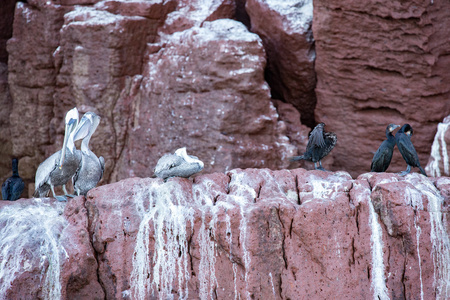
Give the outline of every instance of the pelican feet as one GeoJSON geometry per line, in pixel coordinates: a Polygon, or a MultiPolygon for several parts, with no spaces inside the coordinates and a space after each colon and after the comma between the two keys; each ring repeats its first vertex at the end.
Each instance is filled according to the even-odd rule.
{"type": "Polygon", "coordinates": [[[67,201],[67,197],[65,196],[54,196],[56,200],[61,202],[65,202],[67,201]]]}

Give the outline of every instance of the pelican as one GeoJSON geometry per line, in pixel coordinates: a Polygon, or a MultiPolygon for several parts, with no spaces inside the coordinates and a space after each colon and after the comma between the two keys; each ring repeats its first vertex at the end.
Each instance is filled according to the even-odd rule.
{"type": "Polygon", "coordinates": [[[32,197],[46,197],[51,188],[54,197],[59,201],[64,201],[68,198],[64,196],[56,196],[54,189],[54,186],[63,186],[64,195],[68,195],[65,185],[73,176],[77,170],[81,160],[81,152],[75,148],[74,139],[75,130],[78,124],[78,112],[77,108],[73,108],[66,113],[65,120],[65,135],[62,149],[53,154],[40,164],[36,172],[35,181],[35,191],[32,197]]]}
{"type": "Polygon", "coordinates": [[[79,168],[74,176],[73,181],[74,189],[76,194],[85,196],[89,190],[95,187],[102,177],[104,169],[105,162],[103,157],[98,158],[89,148],[89,142],[100,121],[100,117],[96,114],[92,112],[86,112],[83,116],[77,129],[74,136],[75,140],[83,139],[81,146],[81,162],[79,168]]]}
{"type": "Polygon", "coordinates": [[[182,177],[187,178],[196,173],[200,172],[204,168],[204,163],[194,156],[188,155],[185,147],[177,149],[174,154],[166,154],[160,158],[154,170],[154,174],[159,177],[165,180],[171,177],[182,177]]]}
{"type": "Polygon", "coordinates": [[[20,197],[23,191],[25,186],[24,182],[20,176],[19,177],[18,168],[18,159],[13,157],[12,162],[12,169],[13,173],[12,176],[7,179],[2,185],[2,199],[5,200],[15,201],[16,200],[20,197]]]}

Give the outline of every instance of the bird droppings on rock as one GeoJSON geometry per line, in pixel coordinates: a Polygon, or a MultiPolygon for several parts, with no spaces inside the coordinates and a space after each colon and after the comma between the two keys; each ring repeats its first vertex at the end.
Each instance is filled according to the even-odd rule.
{"type": "MultiPolygon", "coordinates": [[[[415,173],[403,177],[387,173],[367,173],[354,180],[345,172],[307,171],[303,169],[273,171],[266,169],[236,169],[225,173],[202,174],[191,180],[183,178],[171,178],[164,182],[160,179],[134,178],[95,188],[89,192],[85,204],[83,197],[77,197],[65,204],[44,200],[21,199],[14,204],[8,201],[0,202],[1,222],[8,222],[24,209],[35,210],[35,201],[43,201],[40,207],[58,215],[46,221],[53,232],[62,231],[63,235],[55,235],[56,249],[66,249],[67,255],[59,255],[60,272],[61,298],[83,296],[100,283],[107,298],[121,297],[192,298],[248,299],[253,298],[329,298],[338,293],[350,298],[393,298],[397,295],[423,295],[423,299],[447,297],[450,286],[448,266],[450,255],[450,245],[447,230],[449,223],[443,195],[450,195],[450,186],[443,178],[435,181],[415,173]],[[64,281],[85,268],[94,272],[86,274],[83,288],[64,281]],[[88,253],[88,259],[81,259],[80,253],[88,253]],[[91,261],[95,257],[99,267],[91,261]]],[[[29,273],[27,256],[17,256],[18,266],[12,279],[50,271],[49,264],[38,264],[29,273]]],[[[8,295],[19,291],[0,280],[1,289],[8,295]]],[[[31,291],[38,291],[43,283],[39,281],[30,287],[31,291]]],[[[35,238],[21,233],[24,244],[35,238]]],[[[28,218],[15,220],[18,228],[28,218]]],[[[0,251],[9,251],[3,243],[0,251]]],[[[30,244],[30,251],[40,246],[30,244]]],[[[5,265],[0,265],[0,272],[5,272],[5,265]]]]}

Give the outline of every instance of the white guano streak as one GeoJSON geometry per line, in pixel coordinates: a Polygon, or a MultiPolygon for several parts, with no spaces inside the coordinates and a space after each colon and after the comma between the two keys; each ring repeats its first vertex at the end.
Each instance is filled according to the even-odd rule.
{"type": "Polygon", "coordinates": [[[437,132],[434,139],[432,146],[431,152],[431,156],[432,160],[428,170],[431,176],[436,177],[442,176],[441,175],[439,164],[442,159],[444,170],[444,175],[450,175],[449,164],[449,159],[447,150],[447,146],[445,140],[445,134],[449,127],[450,123],[440,123],[438,125],[437,132]]]}
{"type": "Polygon", "coordinates": [[[415,209],[416,213],[414,217],[414,224],[416,231],[416,241],[417,245],[416,247],[418,259],[419,266],[420,286],[420,295],[422,300],[424,299],[423,283],[422,274],[422,262],[420,254],[420,241],[421,229],[417,222],[420,220],[420,211],[423,211],[422,194],[418,191],[409,187],[405,189],[406,195],[407,204],[412,206],[415,209]]]}
{"type": "MultiPolygon", "coordinates": [[[[434,266],[434,286],[436,289],[436,299],[449,299],[450,295],[450,244],[449,237],[447,233],[446,222],[441,221],[447,218],[446,212],[443,216],[442,209],[443,198],[434,185],[427,179],[423,179],[415,185],[417,189],[427,196],[428,200],[428,205],[427,209],[429,213],[431,228],[430,237],[432,244],[432,255],[434,266]]],[[[419,176],[417,175],[408,175],[411,176],[419,176]]]]}
{"type": "Polygon", "coordinates": [[[63,215],[65,203],[56,203],[52,206],[38,198],[35,198],[32,203],[25,206],[18,204],[5,207],[0,211],[0,257],[2,258],[0,264],[0,299],[4,299],[5,295],[11,287],[11,284],[22,274],[33,270],[32,267],[41,268],[40,279],[42,286],[42,295],[44,299],[60,299],[62,290],[60,279],[60,272],[62,261],[67,255],[66,251],[62,245],[60,238],[64,229],[69,224],[63,215]],[[33,249],[33,255],[17,255],[21,253],[30,253],[30,249],[33,249]],[[49,267],[45,268],[47,262],[49,267]]]}
{"type": "Polygon", "coordinates": [[[369,225],[372,231],[371,237],[372,259],[372,265],[371,276],[372,280],[371,285],[374,293],[373,296],[374,300],[388,300],[389,298],[385,281],[385,270],[383,258],[382,228],[378,220],[378,216],[375,211],[371,200],[369,195],[367,201],[369,208],[369,225]]]}
{"type": "Polygon", "coordinates": [[[133,296],[138,299],[146,299],[157,291],[159,299],[173,299],[172,291],[175,280],[178,276],[178,291],[179,299],[188,299],[188,282],[190,278],[190,271],[188,267],[188,247],[186,227],[189,221],[193,227],[194,209],[186,206],[186,200],[181,192],[181,188],[174,180],[163,184],[152,182],[147,190],[139,191],[135,195],[138,211],[142,213],[142,218],[136,239],[135,254],[133,258],[133,267],[131,275],[131,288],[133,296]],[[151,231],[150,226],[153,222],[154,240],[154,254],[151,261],[150,257],[149,241],[151,231]],[[149,209],[144,208],[146,203],[149,209]]]}

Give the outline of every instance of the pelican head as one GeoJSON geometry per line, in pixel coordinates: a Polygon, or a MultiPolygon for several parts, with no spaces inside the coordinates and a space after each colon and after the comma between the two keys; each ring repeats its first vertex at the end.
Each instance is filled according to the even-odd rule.
{"type": "Polygon", "coordinates": [[[181,147],[183,148],[180,148],[175,151],[175,155],[182,157],[187,163],[195,163],[199,164],[202,168],[204,167],[204,163],[202,161],[195,157],[188,155],[187,152],[186,147],[181,147]]]}
{"type": "MultiPolygon", "coordinates": [[[[65,156],[67,145],[69,141],[69,137],[71,137],[73,132],[77,126],[78,124],[78,119],[79,115],[76,107],[67,112],[65,118],[65,133],[63,145],[60,158],[59,164],[59,168],[62,168],[65,156]]],[[[72,151],[72,148],[68,150],[72,151]]],[[[71,142],[72,142],[73,145],[73,139],[71,142]]]]}
{"type": "MultiPolygon", "coordinates": [[[[96,114],[92,112],[88,112],[83,115],[83,116],[74,134],[74,141],[75,141],[86,138],[89,134],[90,137],[95,131],[99,123],[101,118],[96,114]]],[[[87,142],[88,144],[89,140],[88,138],[87,142]]]]}

